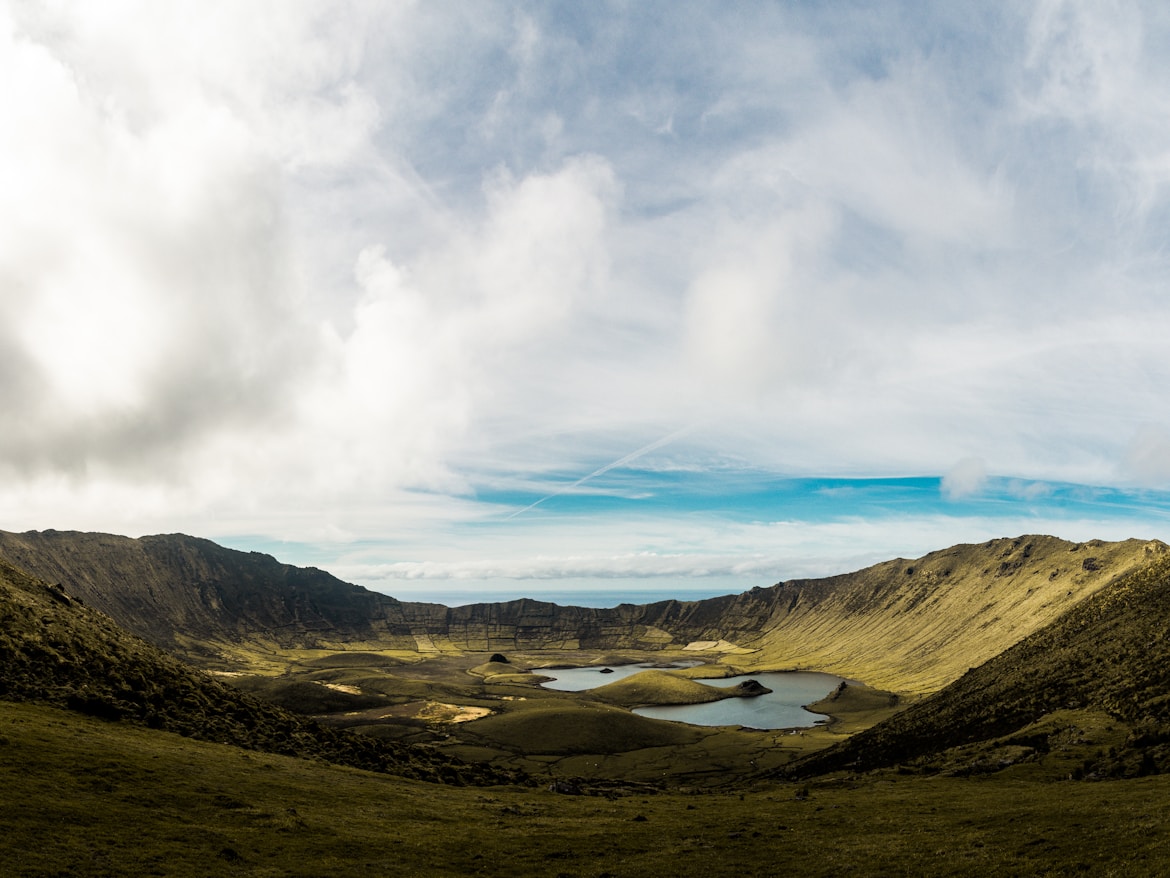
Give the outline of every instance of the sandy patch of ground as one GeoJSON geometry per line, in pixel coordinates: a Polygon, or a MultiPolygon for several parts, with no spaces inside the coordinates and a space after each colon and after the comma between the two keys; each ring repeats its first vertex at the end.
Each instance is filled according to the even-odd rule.
{"type": "Polygon", "coordinates": [[[436,702],[426,702],[415,716],[427,722],[450,723],[459,723],[481,718],[489,715],[493,712],[489,708],[465,706],[436,702]]]}
{"type": "Polygon", "coordinates": [[[683,649],[689,651],[710,651],[727,652],[740,649],[737,645],[724,640],[717,641],[694,641],[687,644],[683,649]]]}
{"type": "Polygon", "coordinates": [[[356,695],[362,694],[361,689],[355,686],[343,684],[339,684],[323,682],[318,681],[318,684],[335,691],[356,695]]]}
{"type": "Polygon", "coordinates": [[[344,716],[351,718],[361,718],[369,722],[393,719],[415,719],[434,724],[462,723],[493,714],[490,708],[466,706],[430,701],[403,704],[361,711],[346,712],[344,716]]]}

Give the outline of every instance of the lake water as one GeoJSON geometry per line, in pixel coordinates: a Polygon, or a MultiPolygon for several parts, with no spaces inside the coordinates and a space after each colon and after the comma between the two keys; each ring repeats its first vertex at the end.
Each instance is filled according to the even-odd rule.
{"type": "MultiPolygon", "coordinates": [[[[638,708],[632,712],[648,717],[705,726],[741,726],[757,729],[799,728],[812,726],[828,718],[806,710],[801,706],[828,696],[843,680],[831,673],[801,672],[769,672],[717,679],[702,679],[701,683],[719,687],[730,687],[752,678],[773,691],[768,694],[747,698],[731,698],[705,704],[661,706],[638,708]]],[[[564,691],[580,691],[601,686],[646,670],[651,664],[613,666],[613,673],[603,674],[597,667],[540,670],[541,675],[556,676],[554,681],[543,683],[544,687],[564,691]]]]}
{"type": "Polygon", "coordinates": [[[616,665],[604,669],[600,666],[547,669],[540,669],[535,673],[554,678],[542,684],[544,688],[562,691],[581,691],[605,685],[655,667],[662,669],[692,667],[702,664],[701,660],[675,663],[669,666],[657,666],[651,663],[616,665]]]}

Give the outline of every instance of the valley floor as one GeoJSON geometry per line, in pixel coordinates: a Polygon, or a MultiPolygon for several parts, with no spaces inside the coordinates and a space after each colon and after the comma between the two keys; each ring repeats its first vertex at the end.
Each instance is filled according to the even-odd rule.
{"type": "Polygon", "coordinates": [[[1161,875],[1170,869],[1170,776],[1094,783],[1044,780],[884,776],[806,786],[776,781],[735,792],[628,794],[611,798],[557,794],[541,787],[462,787],[440,786],[210,744],[32,705],[0,702],[0,858],[6,876],[354,876],[421,875],[648,876],[777,875],[788,869],[802,875],[1161,875]]]}
{"type": "Polygon", "coordinates": [[[489,661],[493,653],[454,653],[426,656],[322,650],[265,655],[237,667],[266,673],[228,678],[232,683],[284,707],[348,730],[436,747],[453,756],[547,779],[564,776],[671,786],[724,787],[745,776],[778,769],[798,757],[836,743],[901,709],[897,696],[855,684],[817,704],[815,711],[833,716],[832,723],[796,730],[755,731],[734,726],[702,727],[635,716],[629,709],[640,704],[687,704],[704,678],[732,675],[739,670],[708,655],[700,666],[629,677],[622,686],[575,692],[545,689],[539,685],[547,668],[652,663],[660,665],[696,660],[695,653],[620,651],[604,653],[547,650],[511,653],[507,663],[489,661]]]}

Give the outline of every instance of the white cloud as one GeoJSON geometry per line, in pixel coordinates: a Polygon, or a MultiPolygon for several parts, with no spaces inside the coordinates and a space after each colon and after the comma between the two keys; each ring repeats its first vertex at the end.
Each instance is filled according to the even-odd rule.
{"type": "MultiPolygon", "coordinates": [[[[164,517],[196,530],[227,521],[280,534],[414,535],[476,513],[476,487],[506,485],[547,493],[689,424],[686,452],[698,467],[729,461],[793,475],[945,473],[957,448],[979,448],[1009,478],[1163,484],[1162,434],[1137,430],[1161,407],[1170,372],[1164,287],[1170,158],[1167,22],[1146,6],[1043,3],[1023,22],[1013,7],[854,10],[684,6],[663,17],[535,5],[321,3],[8,4],[0,13],[0,403],[7,415],[0,443],[5,525],[73,517],[99,529],[104,496],[119,509],[118,527],[145,532],[164,517]],[[437,492],[416,530],[417,491],[437,492]]],[[[969,459],[947,472],[943,490],[956,499],[976,495],[986,467],[969,459]]],[[[595,555],[602,558],[672,558],[665,535],[595,555]]],[[[457,563],[441,540],[420,564],[457,563]]]]}
{"type": "Polygon", "coordinates": [[[482,560],[463,562],[400,562],[378,565],[340,567],[346,575],[366,583],[399,580],[450,580],[603,578],[683,578],[734,577],[746,579],[767,579],[781,563],[777,557],[730,557],[723,555],[644,553],[595,557],[540,557],[520,559],[482,560]]]}
{"type": "Polygon", "coordinates": [[[994,167],[985,170],[972,162],[962,138],[969,123],[956,117],[951,97],[938,87],[928,66],[896,69],[882,82],[863,81],[828,106],[822,117],[811,119],[808,128],[767,157],[770,164],[786,169],[797,181],[838,205],[889,231],[912,248],[960,244],[976,250],[1002,247],[1015,236],[1009,200],[994,167]]]}
{"type": "Polygon", "coordinates": [[[591,584],[594,590],[618,589],[676,597],[700,584],[713,592],[737,592],[786,580],[823,577],[852,571],[897,557],[912,559],[955,544],[978,543],[1005,536],[1052,534],[1071,541],[1156,537],[1157,529],[1100,518],[1049,518],[1030,516],[945,516],[892,515],[886,518],[846,518],[830,522],[788,521],[749,524],[703,523],[674,518],[668,523],[675,537],[662,543],[667,549],[655,552],[630,550],[630,543],[647,532],[643,524],[622,520],[621,527],[557,527],[536,534],[528,544],[531,553],[499,554],[499,538],[476,540],[442,561],[386,561],[375,548],[342,551],[330,570],[339,577],[405,599],[424,599],[428,591],[433,597],[453,588],[484,588],[497,599],[537,595],[556,587],[553,583],[591,584]]]}
{"type": "Polygon", "coordinates": [[[1067,0],[1046,0],[1037,4],[1029,30],[1030,43],[1026,66],[1036,76],[1034,100],[1037,109],[1078,120],[1089,120],[1101,114],[1112,114],[1129,106],[1141,88],[1136,63],[1143,57],[1141,11],[1139,6],[1129,3],[1094,4],[1067,0]]]}
{"type": "Polygon", "coordinates": [[[1143,487],[1165,487],[1170,485],[1170,431],[1161,425],[1143,424],[1134,434],[1127,448],[1123,463],[1123,471],[1143,487]]]}
{"type": "MultiPolygon", "coordinates": [[[[276,133],[285,134],[290,119],[309,120],[319,103],[312,94],[286,104],[295,63],[260,73],[265,48],[278,50],[266,20],[245,15],[230,22],[231,44],[204,51],[226,21],[212,10],[113,7],[65,6],[44,10],[19,7],[28,17],[5,28],[0,97],[7,121],[1,145],[5,209],[0,212],[0,235],[13,244],[0,257],[0,305],[9,349],[20,365],[22,419],[3,441],[5,463],[23,469],[152,465],[156,477],[176,463],[178,454],[218,432],[234,430],[277,411],[312,357],[299,266],[284,223],[281,163],[306,160],[295,148],[271,149],[276,133]]],[[[364,124],[345,114],[350,131],[364,124]]]]}
{"type": "Polygon", "coordinates": [[[575,368],[572,323],[587,308],[606,272],[603,246],[613,177],[603,161],[586,158],[569,162],[557,172],[513,180],[500,175],[490,179],[484,217],[402,267],[391,260],[384,245],[369,246],[359,254],[354,277],[363,292],[352,313],[352,328],[345,334],[332,330],[326,366],[302,409],[303,429],[317,439],[324,481],[359,489],[409,487],[466,490],[448,462],[467,443],[472,424],[490,420],[494,411],[557,410],[562,386],[550,382],[560,370],[575,368]],[[537,357],[553,357],[541,371],[531,372],[533,351],[537,357]]]}
{"type": "Polygon", "coordinates": [[[962,499],[976,495],[984,488],[988,477],[986,464],[983,459],[975,457],[969,457],[961,460],[952,467],[941,479],[941,490],[945,497],[952,500],[962,499]]]}

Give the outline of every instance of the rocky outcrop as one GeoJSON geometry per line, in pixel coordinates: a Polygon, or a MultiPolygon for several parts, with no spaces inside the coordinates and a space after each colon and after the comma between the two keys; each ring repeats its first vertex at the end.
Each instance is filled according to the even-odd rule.
{"type": "Polygon", "coordinates": [[[731,691],[736,697],[757,697],[761,695],[772,693],[772,690],[764,686],[756,680],[750,679],[742,682],[733,687],[731,691]]]}

